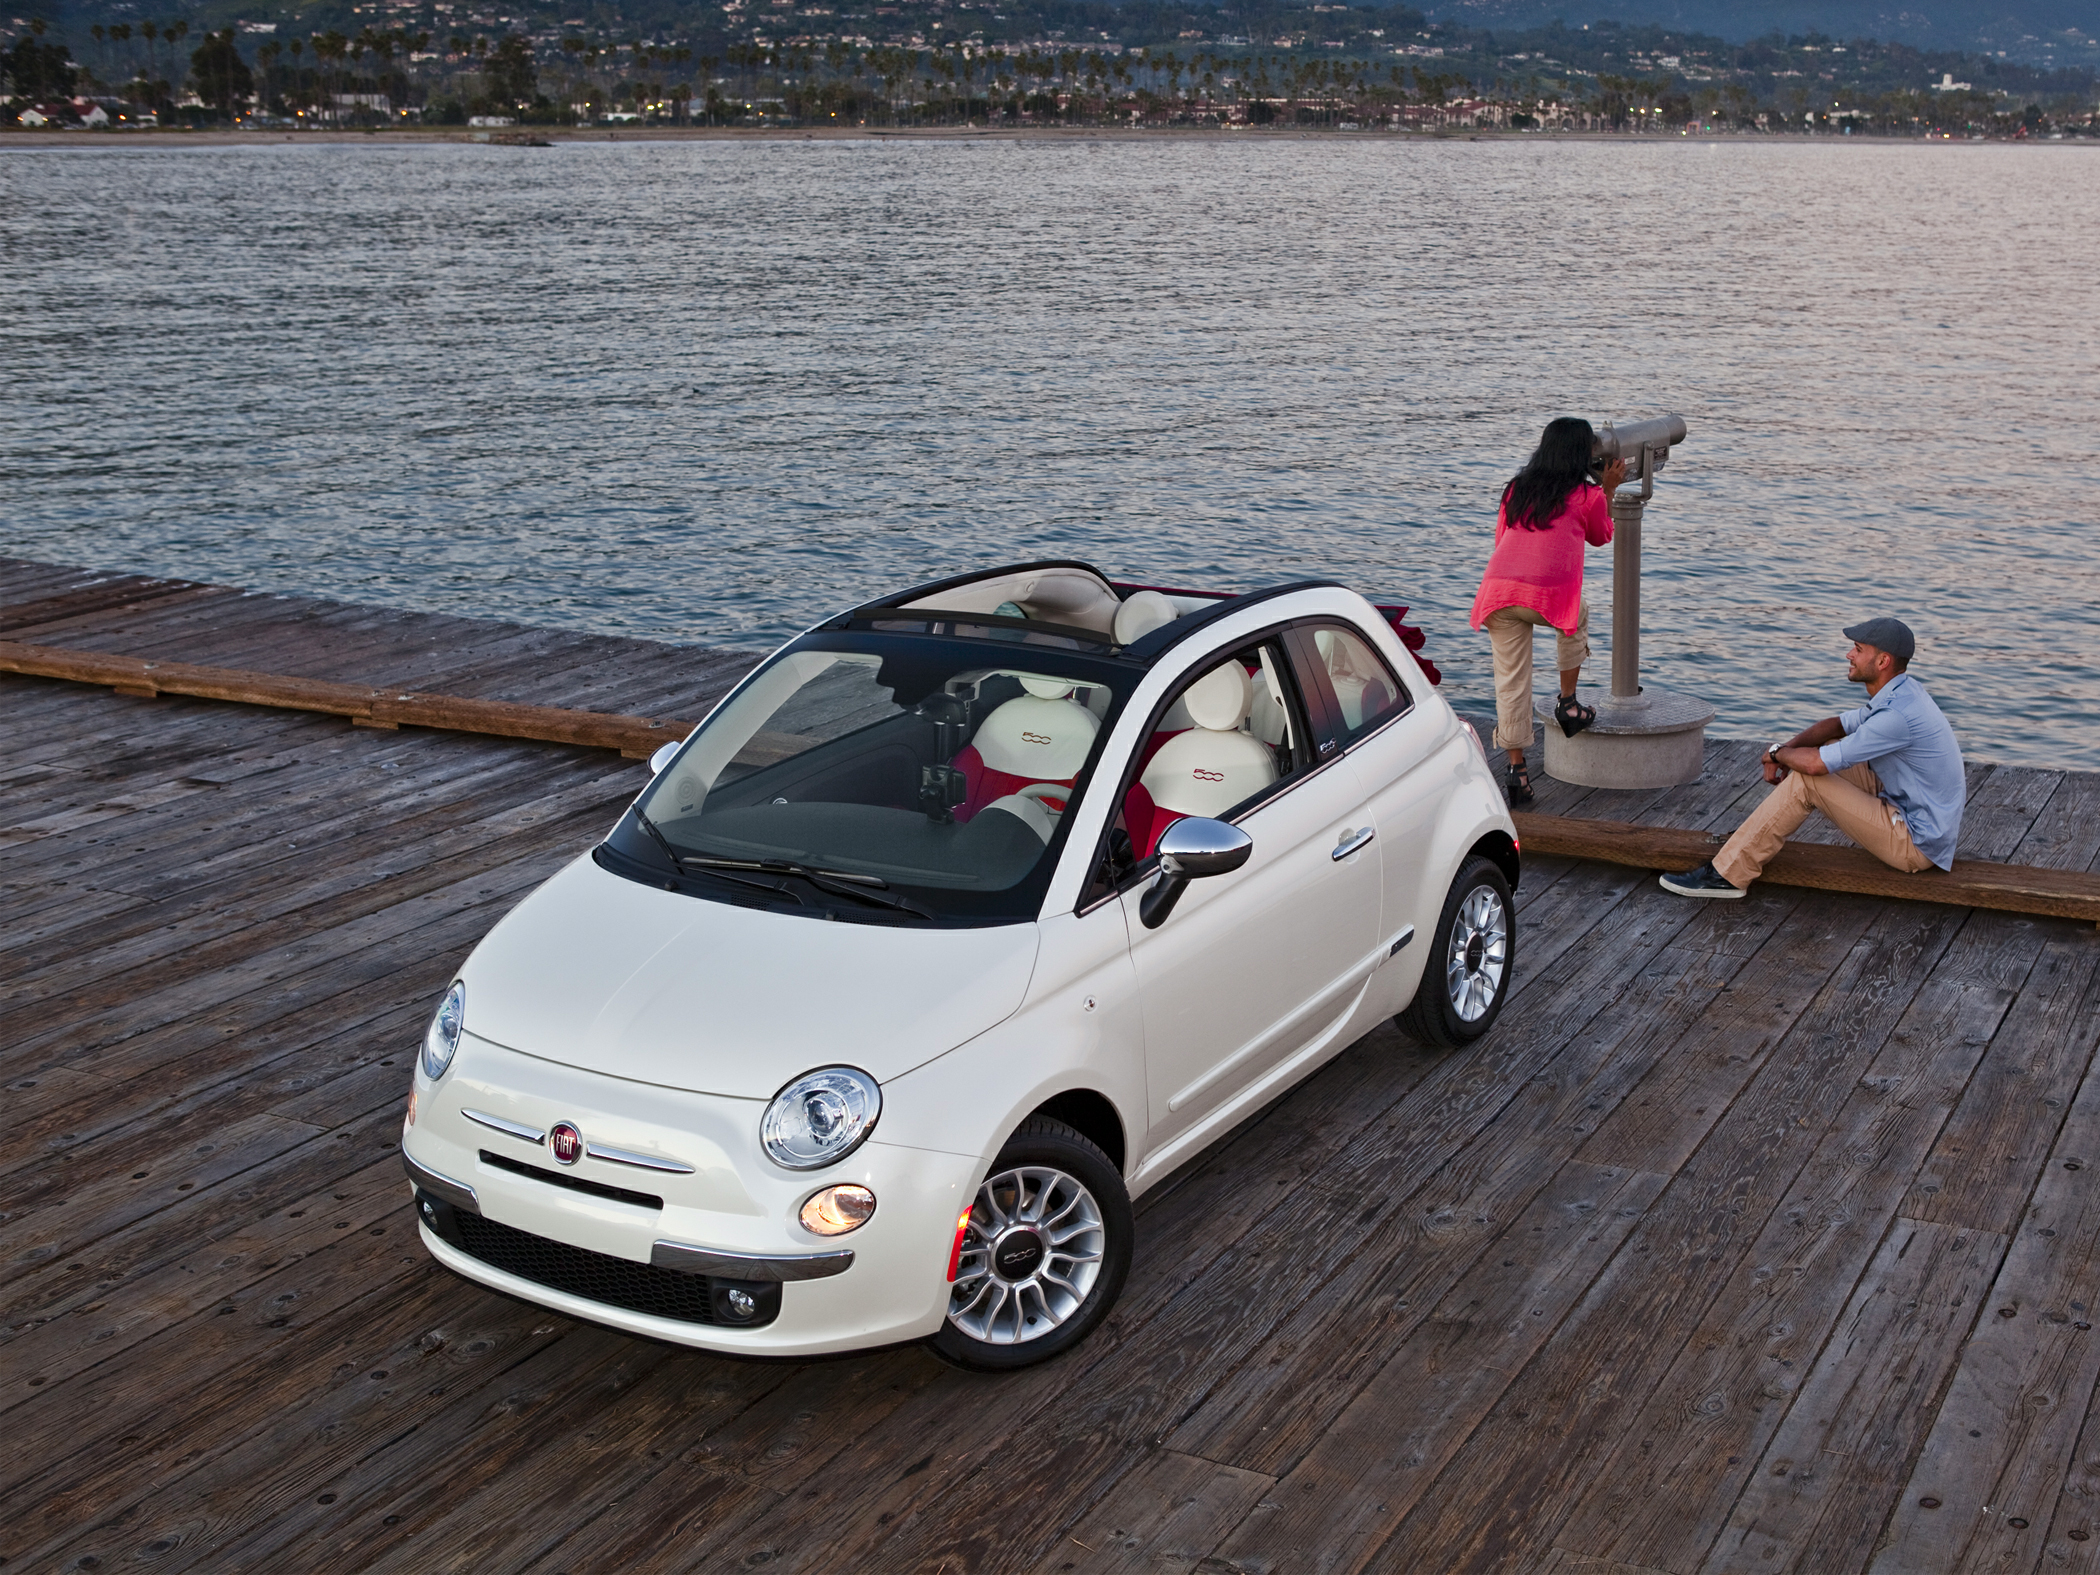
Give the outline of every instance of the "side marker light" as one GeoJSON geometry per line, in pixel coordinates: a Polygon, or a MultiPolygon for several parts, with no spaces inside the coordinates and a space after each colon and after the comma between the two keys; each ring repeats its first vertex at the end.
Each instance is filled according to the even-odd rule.
{"type": "Polygon", "coordinates": [[[952,1284],[958,1277],[961,1257],[967,1232],[971,1220],[972,1208],[965,1208],[959,1217],[953,1242],[947,1274],[947,1280],[952,1284]]]}

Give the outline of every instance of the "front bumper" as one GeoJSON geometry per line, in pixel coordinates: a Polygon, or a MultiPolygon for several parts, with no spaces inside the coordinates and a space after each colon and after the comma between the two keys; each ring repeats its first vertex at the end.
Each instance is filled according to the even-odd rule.
{"type": "Polygon", "coordinates": [[[403,1161],[416,1189],[419,1230],[431,1255],[465,1278],[568,1314],[655,1339],[738,1354],[794,1356],[843,1351],[921,1338],[939,1328],[947,1303],[946,1267],[956,1219],[973,1192],[977,1160],[973,1157],[868,1141],[837,1166],[799,1175],[772,1164],[757,1144],[758,1102],[668,1090],[562,1067],[468,1037],[441,1083],[417,1079],[414,1119],[403,1130],[403,1161]],[[690,1170],[647,1171],[586,1157],[571,1168],[555,1164],[548,1149],[467,1118],[468,1110],[541,1132],[568,1121],[611,1151],[674,1158],[690,1170]],[[878,1198],[875,1217],[843,1238],[814,1237],[797,1221],[801,1205],[814,1191],[846,1181],[868,1186],[878,1198]]]}

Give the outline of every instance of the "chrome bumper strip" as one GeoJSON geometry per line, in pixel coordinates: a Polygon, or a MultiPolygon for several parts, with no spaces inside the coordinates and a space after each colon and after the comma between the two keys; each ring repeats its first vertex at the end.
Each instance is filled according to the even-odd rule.
{"type": "Polygon", "coordinates": [[[545,1143],[546,1134],[543,1130],[467,1108],[462,1107],[460,1114],[465,1118],[492,1130],[521,1139],[537,1146],[545,1143]]]}
{"type": "Polygon", "coordinates": [[[803,1281],[829,1277],[845,1272],[854,1260],[854,1251],[846,1250],[811,1255],[765,1256],[713,1250],[660,1239],[652,1245],[651,1265],[692,1274],[761,1281],[803,1281]]]}
{"type": "Polygon", "coordinates": [[[453,1180],[423,1165],[407,1153],[405,1146],[401,1151],[402,1162],[407,1175],[418,1187],[452,1206],[479,1214],[478,1197],[473,1187],[453,1180]]]}
{"type": "Polygon", "coordinates": [[[653,1171],[676,1174],[695,1174],[695,1167],[683,1163],[610,1147],[587,1141],[585,1145],[585,1153],[587,1157],[653,1171]]]}

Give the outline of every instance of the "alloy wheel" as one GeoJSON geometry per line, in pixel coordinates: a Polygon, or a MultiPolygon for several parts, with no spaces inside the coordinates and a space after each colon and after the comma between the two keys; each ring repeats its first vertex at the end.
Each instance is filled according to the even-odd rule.
{"type": "Polygon", "coordinates": [[[1101,1207],[1085,1185],[1067,1172],[1048,1166],[1021,1166],[990,1175],[977,1193],[966,1229],[948,1315],[949,1322],[975,1340],[994,1345],[1014,1345],[1041,1338],[1064,1324],[1084,1305],[1102,1270],[1107,1239],[1101,1207]]]}
{"type": "Polygon", "coordinates": [[[1499,892],[1483,884],[1468,892],[1455,915],[1446,963],[1447,992],[1452,1008],[1462,1021],[1477,1022],[1494,1003],[1505,977],[1508,953],[1508,919],[1499,892]]]}

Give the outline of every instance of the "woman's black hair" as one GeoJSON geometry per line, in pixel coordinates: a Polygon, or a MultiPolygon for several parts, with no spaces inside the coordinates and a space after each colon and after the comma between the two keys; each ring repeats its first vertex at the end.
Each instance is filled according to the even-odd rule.
{"type": "Polygon", "coordinates": [[[1575,488],[1587,481],[1595,434],[1589,421],[1574,417],[1560,417],[1550,422],[1526,465],[1506,486],[1502,501],[1508,525],[1535,530],[1547,529],[1575,488]]]}

